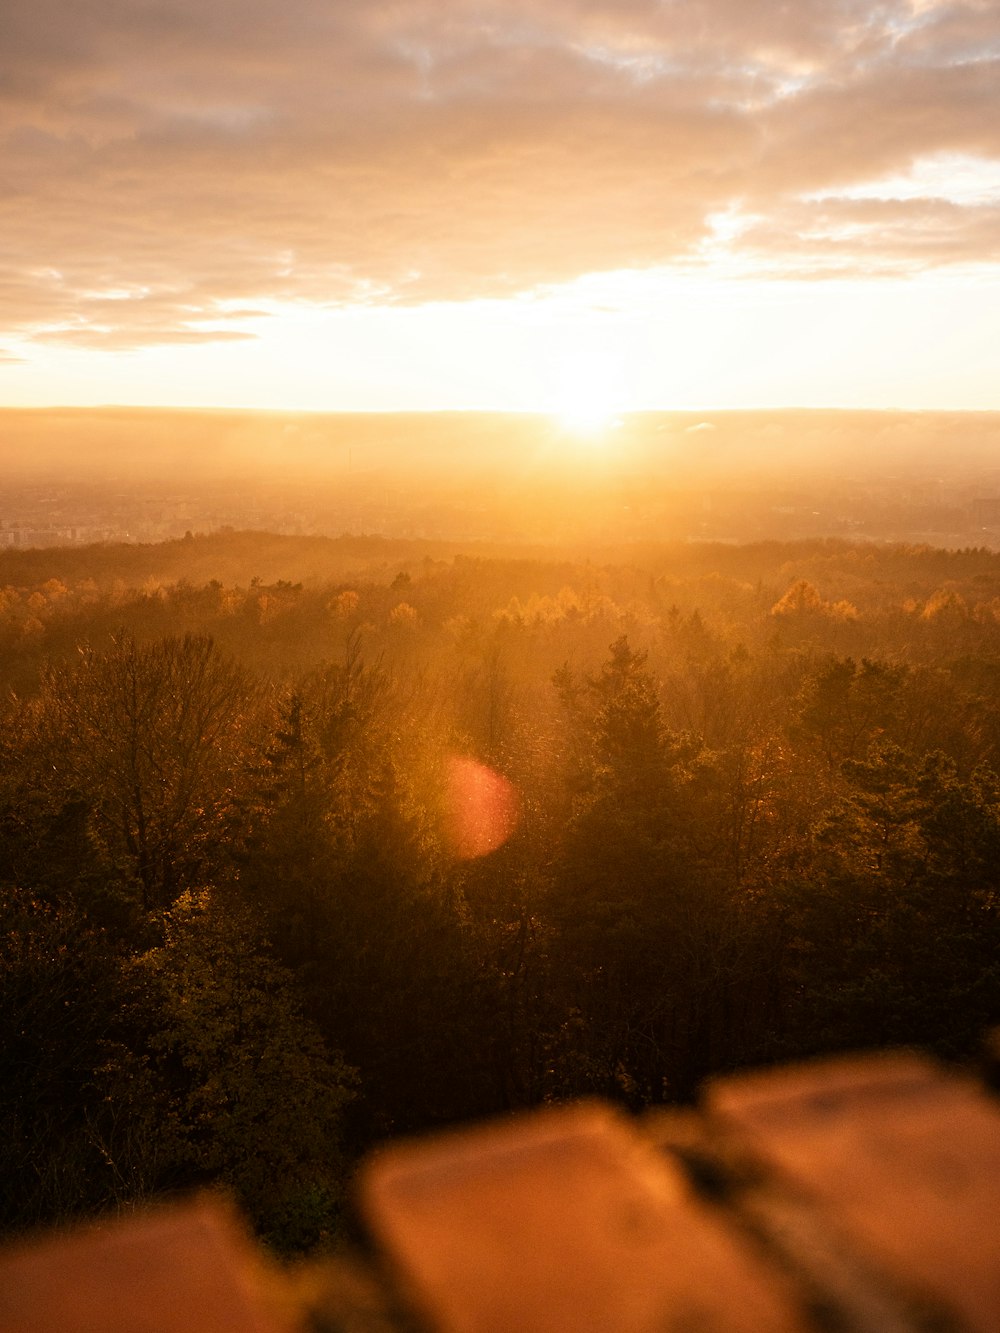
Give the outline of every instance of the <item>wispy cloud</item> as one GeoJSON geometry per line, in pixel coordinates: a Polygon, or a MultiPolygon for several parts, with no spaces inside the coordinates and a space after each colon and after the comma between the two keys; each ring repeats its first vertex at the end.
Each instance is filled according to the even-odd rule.
{"type": "Polygon", "coordinates": [[[859,198],[857,187],[908,174],[923,160],[978,162],[1000,161],[1000,12],[994,0],[799,0],[792,6],[773,0],[579,0],[357,4],[303,0],[164,0],[152,7],[126,0],[8,0],[0,13],[0,327],[107,347],[252,336],[226,305],[256,301],[408,302],[501,294],[604,269],[717,262],[726,254],[765,273],[899,273],[934,265],[996,261],[1000,244],[1000,195],[950,193],[946,172],[925,195],[859,198]]]}

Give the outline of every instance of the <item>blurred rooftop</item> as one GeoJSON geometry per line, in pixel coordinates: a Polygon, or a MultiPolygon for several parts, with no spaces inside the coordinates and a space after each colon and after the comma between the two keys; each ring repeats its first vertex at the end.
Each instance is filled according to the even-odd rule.
{"type": "Polygon", "coordinates": [[[0,1328],[6,1333],[571,1333],[737,1333],[897,1333],[1000,1330],[1000,1107],[983,1084],[911,1053],[841,1059],[714,1081],[695,1110],[657,1110],[637,1119],[595,1102],[548,1109],[419,1141],[388,1146],[365,1162],[357,1181],[355,1206],[371,1243],[329,1259],[281,1269],[252,1243],[235,1211],[209,1196],[19,1243],[0,1254],[0,1328]]]}

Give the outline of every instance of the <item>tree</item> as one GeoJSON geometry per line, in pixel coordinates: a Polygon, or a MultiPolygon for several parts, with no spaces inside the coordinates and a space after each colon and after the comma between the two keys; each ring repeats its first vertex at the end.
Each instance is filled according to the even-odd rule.
{"type": "Polygon", "coordinates": [[[483,1011],[479,976],[461,903],[444,884],[428,764],[416,751],[421,722],[401,723],[401,703],[380,666],[365,664],[353,639],[341,661],[322,665],[299,681],[280,707],[278,726],[263,765],[254,832],[239,870],[239,889],[266,914],[269,931],[285,963],[294,970],[310,1012],[328,1041],[360,1070],[366,1097],[352,1118],[358,1141],[492,1109],[483,1096],[473,1022],[483,1011]],[[411,749],[401,754],[400,735],[406,732],[411,749]]]}
{"type": "Polygon", "coordinates": [[[169,638],[143,645],[123,635],[107,653],[84,649],[76,666],[48,669],[37,705],[36,755],[45,782],[88,803],[94,830],[110,863],[126,870],[138,885],[144,911],[168,906],[182,889],[210,877],[219,865],[223,836],[238,807],[236,788],[254,692],[244,671],[218,653],[211,639],[200,636],[169,638]]]}
{"type": "Polygon", "coordinates": [[[814,830],[808,878],[788,885],[789,992],[793,997],[782,1055],[843,1047],[914,1042],[931,1045],[947,1056],[964,1055],[973,1049],[983,1029],[1000,1017],[1000,780],[983,768],[963,778],[953,761],[936,752],[917,759],[891,743],[873,743],[866,758],[843,764],[844,792],[814,830]]]}
{"type": "Polygon", "coordinates": [[[7,1232],[58,1223],[144,1196],[153,1183],[140,1154],[123,1150],[123,1134],[109,1151],[114,1126],[122,1114],[121,1086],[107,1064],[117,1054],[116,1030],[124,1001],[118,957],[103,931],[94,928],[70,902],[47,903],[28,890],[0,883],[0,1229],[7,1232]]]}
{"type": "Polygon", "coordinates": [[[311,1247],[335,1230],[341,1206],[345,1171],[339,1148],[342,1114],[353,1095],[356,1072],[325,1046],[317,1027],[302,1014],[291,973],[271,957],[254,914],[230,895],[206,890],[184,892],[164,918],[164,943],[131,963],[129,976],[141,1023],[153,1016],[141,1054],[161,1107],[159,1132],[173,1145],[168,1168],[177,1182],[222,1182],[231,1188],[264,1237],[285,1251],[311,1247]]]}
{"type": "Polygon", "coordinates": [[[558,972],[565,984],[571,1092],[590,1089],[646,1101],[687,1093],[712,1060],[718,1017],[725,1007],[727,922],[722,884],[713,867],[713,840],[707,837],[702,787],[712,773],[695,740],[670,733],[663,724],[655,681],[646,666],[646,658],[620,637],[600,671],[580,687],[565,671],[556,682],[578,732],[574,806],[555,871],[549,906],[557,926],[558,972]],[[577,1013],[587,1034],[585,1051],[571,1018],[577,1013]]]}
{"type": "Polygon", "coordinates": [[[817,745],[831,773],[836,773],[842,763],[865,754],[870,743],[879,736],[891,737],[898,727],[901,709],[901,693],[908,680],[907,668],[864,659],[858,665],[852,658],[832,658],[810,677],[800,695],[795,729],[800,736],[806,736],[817,745]]]}

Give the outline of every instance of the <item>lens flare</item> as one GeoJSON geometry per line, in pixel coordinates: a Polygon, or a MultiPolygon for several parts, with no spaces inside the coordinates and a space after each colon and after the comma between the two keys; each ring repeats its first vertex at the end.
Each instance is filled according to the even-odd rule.
{"type": "Polygon", "coordinates": [[[516,788],[506,779],[487,766],[464,756],[451,756],[448,761],[446,778],[445,821],[447,836],[452,851],[459,859],[472,859],[486,855],[502,846],[516,829],[520,812],[520,802],[516,788]]]}

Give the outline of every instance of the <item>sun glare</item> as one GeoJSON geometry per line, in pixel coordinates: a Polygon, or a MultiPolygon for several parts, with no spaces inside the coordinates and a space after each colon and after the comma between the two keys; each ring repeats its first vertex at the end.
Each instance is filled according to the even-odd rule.
{"type": "Polygon", "coordinates": [[[598,395],[584,395],[555,409],[553,414],[560,427],[568,433],[590,439],[604,436],[615,425],[618,409],[616,405],[598,395]]]}
{"type": "Polygon", "coordinates": [[[613,427],[617,416],[623,410],[625,397],[622,368],[618,359],[607,354],[607,348],[577,343],[564,349],[559,359],[549,394],[548,412],[565,432],[590,441],[602,440],[613,427]]]}

